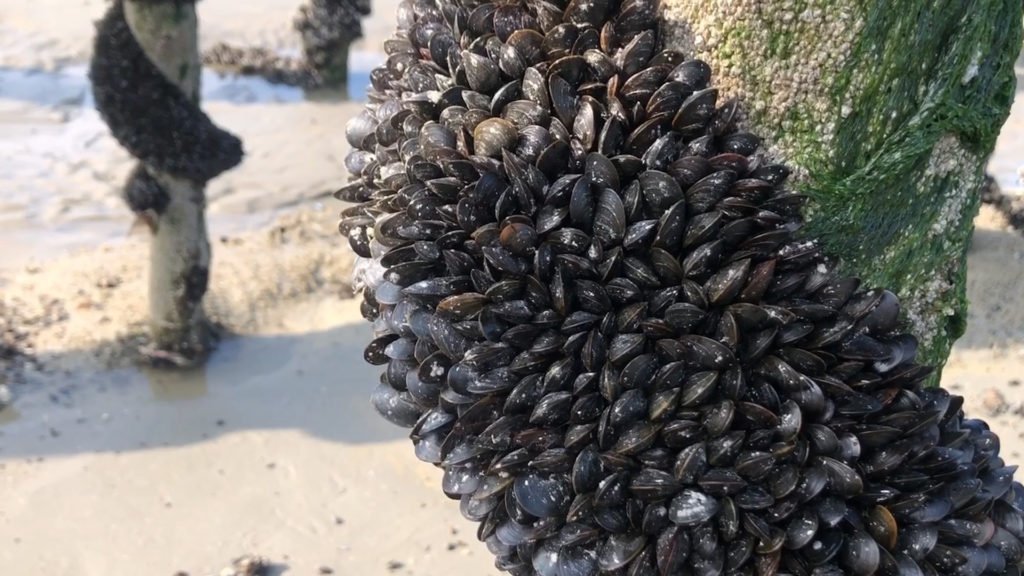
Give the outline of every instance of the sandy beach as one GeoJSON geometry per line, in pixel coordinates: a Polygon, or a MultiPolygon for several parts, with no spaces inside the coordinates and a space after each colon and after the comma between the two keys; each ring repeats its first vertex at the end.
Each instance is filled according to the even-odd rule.
{"type": "MultiPolygon", "coordinates": [[[[258,79],[204,75],[203,105],[216,122],[242,136],[248,154],[242,166],[213,181],[208,190],[214,265],[206,309],[226,334],[208,366],[171,372],[140,368],[137,360],[144,333],[147,237],[130,231],[131,219],[116,192],[134,162],[113,140],[93,109],[85,75],[94,21],[104,10],[103,0],[5,0],[0,6],[0,355],[0,384],[13,398],[0,419],[0,573],[21,576],[215,576],[235,558],[251,553],[269,559],[269,575],[497,575],[490,554],[440,489],[440,474],[415,459],[404,432],[375,415],[367,400],[378,376],[361,358],[368,332],[348,281],[353,257],[336,229],[337,203],[326,195],[344,180],[344,121],[358,110],[366,74],[380,59],[380,44],[393,24],[394,1],[377,3],[353,55],[353,83],[345,94],[311,94],[258,79]]],[[[994,210],[983,208],[969,253],[969,325],[945,368],[943,384],[966,397],[968,412],[985,417],[1000,436],[1007,461],[1024,463],[1024,235],[1010,229],[994,210]]],[[[299,45],[290,24],[299,0],[204,0],[199,5],[204,47],[220,42],[296,53],[299,45]]],[[[1017,169],[1024,161],[1024,98],[1017,103],[989,167],[1004,189],[1018,189],[1017,169]]]]}
{"type": "Polygon", "coordinates": [[[420,574],[494,574],[488,552],[475,542],[474,529],[439,491],[440,475],[414,459],[403,431],[378,418],[367,402],[377,375],[360,357],[368,333],[348,284],[351,260],[336,234],[333,213],[308,210],[287,214],[268,227],[218,240],[207,310],[227,333],[212,360],[202,369],[169,372],[138,368],[135,359],[144,328],[145,240],[138,237],[103,249],[60,258],[7,275],[0,299],[0,326],[25,355],[6,360],[4,374],[15,393],[14,403],[0,412],[0,563],[10,574],[43,575],[215,574],[233,558],[253,553],[270,559],[273,574],[420,574]]]}

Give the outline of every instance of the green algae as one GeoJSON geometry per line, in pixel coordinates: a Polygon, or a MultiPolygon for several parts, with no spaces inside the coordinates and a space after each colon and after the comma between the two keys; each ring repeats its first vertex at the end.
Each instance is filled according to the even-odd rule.
{"type": "Polygon", "coordinates": [[[941,367],[954,341],[964,332],[966,315],[965,282],[966,252],[979,202],[984,165],[1012,103],[1015,84],[1013,66],[1021,41],[1021,2],[903,1],[898,11],[876,2],[863,12],[864,28],[845,69],[836,75],[832,90],[832,105],[837,110],[852,90],[852,112],[836,124],[832,148],[804,158],[809,177],[801,187],[816,204],[806,232],[823,240],[830,252],[844,261],[848,271],[858,274],[870,285],[884,286],[908,299],[907,314],[910,325],[922,341],[922,359],[941,367]]]}
{"type": "Polygon", "coordinates": [[[821,239],[830,255],[842,260],[845,272],[862,278],[866,286],[884,286],[900,295],[909,329],[921,340],[921,359],[940,368],[966,323],[965,256],[980,198],[979,189],[984,165],[1012,103],[1015,87],[1013,65],[1021,45],[1021,2],[1006,0],[906,0],[896,3],[849,0],[738,0],[727,8],[708,8],[707,3],[688,0],[663,0],[668,43],[711,61],[719,85],[742,98],[752,130],[764,137],[771,150],[796,169],[791,186],[809,196],[807,236],[821,239]]]}

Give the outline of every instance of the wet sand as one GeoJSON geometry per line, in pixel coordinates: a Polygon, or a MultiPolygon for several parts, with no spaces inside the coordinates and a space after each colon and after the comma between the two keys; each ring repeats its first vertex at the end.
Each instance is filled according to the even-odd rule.
{"type": "Polygon", "coordinates": [[[283,574],[315,574],[322,565],[339,574],[492,574],[487,551],[474,542],[473,528],[437,489],[441,478],[431,468],[414,463],[402,432],[371,413],[366,401],[375,378],[373,369],[358,360],[367,327],[349,323],[358,312],[354,300],[292,310],[321,320],[297,333],[285,331],[227,340],[204,370],[170,373],[125,368],[53,379],[46,388],[20,397],[13,410],[2,412],[0,430],[0,561],[5,573],[50,575],[213,574],[234,557],[253,552],[273,560],[283,574]]]}
{"type": "Polygon", "coordinates": [[[475,543],[474,529],[440,491],[440,475],[414,458],[405,433],[376,416],[367,399],[378,376],[361,358],[368,333],[348,284],[352,260],[326,211],[303,210],[285,215],[265,229],[228,236],[215,242],[215,265],[206,309],[224,329],[226,336],[206,367],[190,371],[162,371],[138,368],[138,346],[144,339],[145,241],[136,239],[87,253],[60,258],[6,276],[0,296],[0,323],[17,327],[24,356],[1,366],[0,379],[13,389],[14,403],[0,412],[0,563],[5,574],[86,576],[215,574],[233,558],[251,553],[269,558],[278,567],[270,574],[317,574],[322,566],[341,574],[496,574],[486,549],[475,543]]]}

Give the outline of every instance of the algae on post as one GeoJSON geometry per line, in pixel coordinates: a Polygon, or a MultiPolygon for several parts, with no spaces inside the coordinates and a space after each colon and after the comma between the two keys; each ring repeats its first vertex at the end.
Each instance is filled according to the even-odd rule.
{"type": "Polygon", "coordinates": [[[1021,2],[1008,0],[953,1],[911,0],[893,3],[840,0],[739,0],[713,3],[691,0],[664,0],[662,6],[667,44],[709,61],[716,72],[715,83],[741,99],[750,128],[765,138],[768,151],[796,169],[791,185],[812,198],[805,233],[823,240],[829,253],[843,260],[846,272],[860,277],[869,285],[886,287],[900,296],[908,325],[921,342],[923,360],[941,367],[954,340],[962,334],[966,317],[965,254],[979,202],[984,165],[1012,102],[1015,85],[1013,65],[1021,45],[1021,2]]]}

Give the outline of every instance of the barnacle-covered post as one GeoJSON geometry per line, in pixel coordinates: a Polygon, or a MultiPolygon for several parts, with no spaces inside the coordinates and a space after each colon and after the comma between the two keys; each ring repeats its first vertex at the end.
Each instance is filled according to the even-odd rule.
{"type": "Polygon", "coordinates": [[[116,139],[140,161],[123,189],[127,205],[150,225],[152,231],[149,298],[152,348],[177,363],[189,363],[203,358],[209,349],[211,332],[201,306],[209,278],[210,252],[205,219],[205,182],[242,161],[242,145],[238,138],[214,125],[198,106],[201,68],[197,43],[197,20],[194,3],[186,0],[117,0],[99,24],[90,72],[97,107],[116,139]]]}
{"type": "Polygon", "coordinates": [[[808,234],[822,239],[828,252],[843,259],[847,272],[894,291],[901,297],[910,330],[921,340],[921,359],[940,367],[966,322],[965,255],[979,201],[983,167],[1012,102],[1015,82],[1013,64],[1021,45],[1021,2],[1014,0],[907,0],[896,3],[847,0],[734,0],[723,2],[700,0],[663,0],[662,13],[667,45],[710,62],[722,91],[742,98],[752,131],[764,137],[774,153],[796,170],[792,183],[813,200],[806,213],[808,234]]]}
{"type": "Polygon", "coordinates": [[[308,4],[302,5],[293,25],[301,36],[304,56],[308,67],[316,75],[319,82],[326,86],[339,86],[347,84],[349,50],[351,43],[363,36],[360,18],[370,13],[370,0],[311,0],[308,4]]]}

